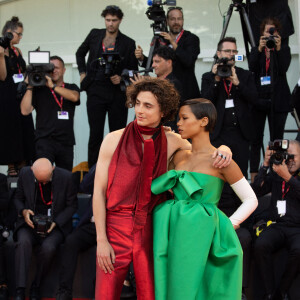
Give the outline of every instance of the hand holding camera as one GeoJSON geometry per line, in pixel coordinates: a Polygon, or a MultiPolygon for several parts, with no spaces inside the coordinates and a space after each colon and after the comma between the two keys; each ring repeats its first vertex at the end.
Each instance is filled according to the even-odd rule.
{"type": "Polygon", "coordinates": [[[24,209],[22,212],[22,214],[26,223],[32,228],[34,228],[34,225],[31,219],[31,216],[34,216],[34,212],[32,210],[28,209],[24,209]]]}

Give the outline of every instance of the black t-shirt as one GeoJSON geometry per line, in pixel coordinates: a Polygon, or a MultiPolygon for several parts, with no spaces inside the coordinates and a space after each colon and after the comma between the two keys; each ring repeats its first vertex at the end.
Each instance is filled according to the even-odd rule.
{"type": "MultiPolygon", "coordinates": [[[[58,119],[58,113],[61,109],[56,101],[49,88],[45,86],[41,87],[35,87],[33,91],[32,104],[36,111],[36,140],[43,138],[50,137],[65,145],[75,145],[75,139],[73,127],[74,127],[74,122],[75,106],[80,105],[80,99],[76,102],[68,101],[70,100],[63,99],[62,111],[68,112],[69,118],[67,119],[58,119]]],[[[65,83],[65,88],[76,91],[80,94],[80,91],[77,85],[65,83]]],[[[59,103],[62,97],[57,93],[55,93],[59,103]]]]}

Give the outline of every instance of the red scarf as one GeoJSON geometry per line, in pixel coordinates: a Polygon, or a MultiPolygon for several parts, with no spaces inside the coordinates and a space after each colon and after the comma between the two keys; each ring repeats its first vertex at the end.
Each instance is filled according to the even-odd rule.
{"type": "Polygon", "coordinates": [[[158,128],[151,128],[139,126],[135,120],[126,127],[112,158],[108,172],[108,186],[106,195],[107,199],[107,208],[109,211],[128,210],[134,210],[134,229],[142,229],[146,223],[148,214],[151,213],[155,205],[164,200],[162,195],[158,196],[151,194],[151,187],[152,179],[161,175],[167,171],[167,140],[162,125],[158,128]],[[157,135],[155,139],[144,140],[141,134],[148,135],[157,135]],[[141,146],[144,144],[144,152],[141,146]]]}

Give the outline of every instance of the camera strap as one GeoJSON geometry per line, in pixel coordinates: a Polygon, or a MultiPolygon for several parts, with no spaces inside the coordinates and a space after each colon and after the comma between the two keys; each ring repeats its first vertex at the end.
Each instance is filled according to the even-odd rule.
{"type": "Polygon", "coordinates": [[[181,31],[177,36],[175,40],[175,42],[177,45],[182,36],[184,32],[184,29],[181,30],[181,31]]]}
{"type": "Polygon", "coordinates": [[[40,182],[38,183],[39,187],[41,196],[41,198],[44,204],[48,206],[52,204],[53,202],[53,192],[51,188],[51,192],[50,201],[48,202],[46,202],[44,197],[41,183],[40,182]]]}
{"type": "MultiPolygon", "coordinates": [[[[18,59],[19,54],[14,46],[13,48],[12,46],[12,49],[18,59]]],[[[17,63],[18,71],[20,75],[22,73],[21,70],[19,63],[17,63]]]]}
{"type": "MultiPolygon", "coordinates": [[[[61,110],[62,110],[63,102],[63,96],[60,97],[60,102],[58,99],[53,89],[50,88],[50,90],[54,98],[61,110]]],[[[65,87],[65,83],[63,83],[61,87],[65,88],[63,87],[65,87]]]]}
{"type": "Polygon", "coordinates": [[[282,199],[284,199],[284,198],[288,192],[290,188],[290,187],[289,185],[286,191],[285,190],[285,186],[286,182],[284,180],[282,183],[282,199]]]}
{"type": "Polygon", "coordinates": [[[228,96],[228,100],[230,97],[230,95],[232,87],[232,83],[231,81],[228,88],[226,82],[226,81],[227,80],[223,79],[224,87],[226,92],[228,96]]]}

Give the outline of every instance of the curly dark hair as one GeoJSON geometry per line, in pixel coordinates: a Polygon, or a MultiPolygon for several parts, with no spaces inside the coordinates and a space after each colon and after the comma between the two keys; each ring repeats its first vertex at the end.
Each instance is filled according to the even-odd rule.
{"type": "Polygon", "coordinates": [[[141,81],[128,87],[126,92],[127,98],[126,105],[129,109],[135,106],[137,97],[140,92],[148,91],[152,93],[155,97],[158,102],[160,109],[164,116],[161,121],[161,124],[165,123],[165,122],[174,120],[179,106],[180,96],[173,84],[168,81],[164,79],[152,78],[149,77],[144,79],[141,81]]]}
{"type": "Polygon", "coordinates": [[[9,30],[13,31],[17,29],[19,27],[23,28],[23,24],[20,22],[18,17],[14,16],[10,19],[12,20],[8,20],[5,24],[2,30],[2,35],[6,35],[4,34],[9,30]]]}
{"type": "Polygon", "coordinates": [[[124,15],[122,11],[118,6],[114,5],[110,5],[108,6],[102,11],[101,16],[105,18],[107,14],[114,16],[115,16],[119,19],[122,20],[122,19],[124,15]]]}
{"type": "Polygon", "coordinates": [[[260,25],[260,34],[263,35],[265,28],[266,25],[274,25],[277,32],[280,33],[282,28],[280,21],[277,18],[273,17],[268,17],[264,19],[263,20],[260,25]]]}

